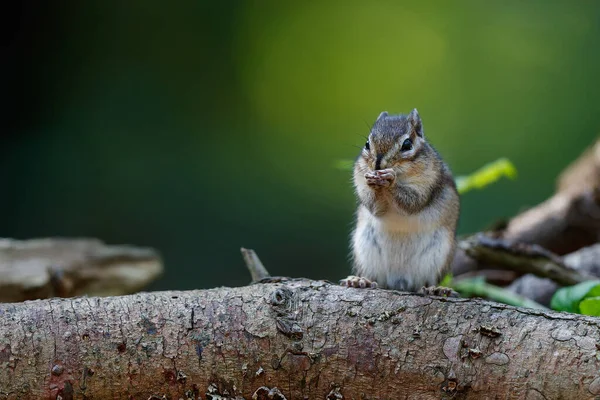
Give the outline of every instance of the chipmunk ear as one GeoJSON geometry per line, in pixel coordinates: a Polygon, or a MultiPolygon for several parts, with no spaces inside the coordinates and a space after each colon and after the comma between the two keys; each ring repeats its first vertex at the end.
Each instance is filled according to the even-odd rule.
{"type": "Polygon", "coordinates": [[[417,136],[422,137],[423,137],[423,131],[422,122],[419,114],[416,108],[412,110],[408,116],[408,120],[411,127],[414,132],[415,132],[417,136]]]}
{"type": "Polygon", "coordinates": [[[382,119],[388,116],[388,112],[386,111],[382,111],[384,112],[381,112],[376,121],[377,122],[382,119]]]}

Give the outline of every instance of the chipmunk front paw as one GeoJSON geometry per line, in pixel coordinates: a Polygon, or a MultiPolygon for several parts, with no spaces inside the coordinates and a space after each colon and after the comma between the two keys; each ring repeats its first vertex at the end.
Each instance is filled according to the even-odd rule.
{"type": "Polygon", "coordinates": [[[395,172],[391,169],[386,169],[382,170],[378,170],[371,172],[366,173],[365,177],[367,184],[373,187],[388,187],[394,183],[395,179],[395,172]]]}

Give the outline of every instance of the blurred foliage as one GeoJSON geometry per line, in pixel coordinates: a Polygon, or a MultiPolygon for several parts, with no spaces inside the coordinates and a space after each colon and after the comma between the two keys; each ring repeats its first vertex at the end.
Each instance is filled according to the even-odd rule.
{"type": "Polygon", "coordinates": [[[600,296],[596,296],[592,297],[588,297],[582,300],[579,304],[579,309],[581,314],[585,315],[596,316],[600,316],[600,296]]]}
{"type": "Polygon", "coordinates": [[[504,288],[487,283],[484,276],[461,279],[457,281],[446,281],[446,283],[463,297],[477,297],[489,299],[498,302],[518,307],[524,307],[538,309],[548,309],[538,303],[504,288]]]}
{"type": "Polygon", "coordinates": [[[600,316],[600,281],[593,280],[580,283],[576,285],[561,288],[556,291],[551,300],[551,309],[558,311],[565,311],[569,312],[595,316],[600,316]]]}
{"type": "Polygon", "coordinates": [[[502,177],[507,177],[511,179],[515,179],[517,174],[517,170],[509,160],[503,158],[494,162],[487,164],[476,171],[467,176],[460,176],[456,177],[457,190],[461,195],[475,189],[481,189],[495,182],[502,177]]]}
{"type": "Polygon", "coordinates": [[[216,2],[186,0],[175,3],[144,1],[89,0],[84,2],[33,4],[23,1],[21,15],[4,14],[10,31],[2,65],[6,82],[6,125],[0,143],[0,207],[6,211],[0,225],[0,235],[19,238],[43,236],[96,236],[110,243],[130,243],[155,247],[163,253],[168,271],[152,289],[182,289],[245,284],[250,280],[238,250],[242,246],[254,248],[272,274],[337,280],[349,272],[347,254],[355,204],[349,173],[330,167],[333,160],[350,159],[357,155],[372,122],[382,110],[402,114],[417,106],[427,135],[458,177],[492,160],[505,156],[519,166],[519,180],[509,183],[502,180],[482,191],[474,191],[462,199],[460,232],[472,232],[544,199],[553,191],[555,176],[591,142],[599,128],[597,83],[600,64],[600,2],[544,0],[489,2],[390,1],[216,2]]]}
{"type": "Polygon", "coordinates": [[[452,287],[454,280],[453,274],[452,273],[449,273],[445,274],[439,284],[440,287],[452,287]]]}

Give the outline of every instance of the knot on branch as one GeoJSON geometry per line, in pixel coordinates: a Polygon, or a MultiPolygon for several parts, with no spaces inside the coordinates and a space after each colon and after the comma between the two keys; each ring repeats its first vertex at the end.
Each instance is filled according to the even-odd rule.
{"type": "Polygon", "coordinates": [[[294,295],[293,291],[286,287],[281,287],[274,290],[271,294],[270,299],[270,303],[274,310],[279,313],[285,313],[289,312],[291,308],[294,295]]]}
{"type": "Polygon", "coordinates": [[[279,287],[271,293],[269,301],[272,309],[276,315],[276,326],[278,331],[293,340],[301,340],[303,337],[303,330],[297,322],[299,312],[298,305],[298,296],[294,291],[287,287],[279,287]]]}

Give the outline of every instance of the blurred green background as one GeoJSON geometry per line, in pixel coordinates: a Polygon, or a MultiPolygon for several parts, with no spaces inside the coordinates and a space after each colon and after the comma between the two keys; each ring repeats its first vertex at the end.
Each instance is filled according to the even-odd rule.
{"type": "Polygon", "coordinates": [[[504,181],[463,197],[460,233],[474,231],[539,202],[552,193],[556,175],[596,137],[599,128],[600,2],[596,1],[341,1],[184,1],[174,2],[89,0],[80,2],[39,4],[22,2],[21,9],[5,15],[4,88],[6,125],[0,143],[1,206],[3,211],[0,235],[22,239],[43,236],[95,236],[107,242],[154,246],[165,256],[166,274],[150,289],[186,289],[245,284],[250,280],[238,250],[242,246],[255,249],[272,274],[336,280],[348,274],[348,243],[355,203],[348,172],[334,168],[336,160],[354,158],[378,112],[406,113],[416,106],[424,121],[425,133],[457,174],[466,174],[499,157],[508,157],[519,169],[518,181],[504,181]]]}

